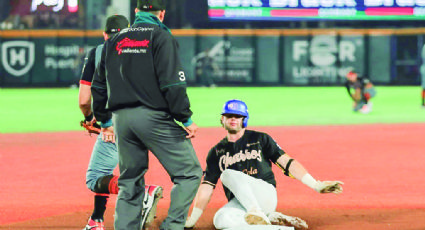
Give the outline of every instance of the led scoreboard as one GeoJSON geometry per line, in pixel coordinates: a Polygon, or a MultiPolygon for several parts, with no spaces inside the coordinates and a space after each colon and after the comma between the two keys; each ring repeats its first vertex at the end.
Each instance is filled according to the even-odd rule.
{"type": "Polygon", "coordinates": [[[339,20],[425,20],[425,0],[208,0],[209,10],[209,17],[212,19],[237,20],[292,20],[296,19],[303,20],[303,19],[310,20],[320,19],[339,20]]]}

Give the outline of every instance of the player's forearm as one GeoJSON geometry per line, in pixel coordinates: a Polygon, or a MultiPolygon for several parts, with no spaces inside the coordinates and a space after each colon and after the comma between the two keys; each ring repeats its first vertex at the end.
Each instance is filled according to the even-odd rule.
{"type": "Polygon", "coordinates": [[[314,190],[318,189],[317,188],[318,181],[309,174],[308,172],[299,162],[295,161],[294,160],[293,166],[290,170],[290,172],[295,178],[314,190]]]}
{"type": "Polygon", "coordinates": [[[356,89],[355,93],[353,95],[353,99],[357,102],[359,102],[361,99],[361,93],[360,89],[356,89]]]}
{"type": "Polygon", "coordinates": [[[290,168],[290,172],[293,176],[294,177],[301,182],[314,190],[316,190],[318,181],[308,173],[308,172],[299,162],[295,161],[294,160],[292,167],[290,168]]]}
{"type": "Polygon", "coordinates": [[[194,203],[194,207],[190,215],[185,224],[185,228],[193,228],[198,220],[201,216],[206,207],[209,202],[213,192],[214,187],[212,185],[208,184],[201,184],[196,195],[194,203]]]}
{"type": "Polygon", "coordinates": [[[84,85],[80,85],[79,94],[79,107],[81,111],[85,117],[88,116],[92,113],[91,108],[91,91],[90,86],[84,85]]]}
{"type": "Polygon", "coordinates": [[[287,175],[288,175],[296,179],[301,180],[306,173],[307,175],[307,170],[296,160],[292,158],[287,154],[285,154],[278,158],[276,164],[284,170],[286,176],[287,175]]]}
{"type": "Polygon", "coordinates": [[[294,160],[292,163],[290,168],[289,169],[290,174],[296,179],[301,181],[304,176],[308,173],[307,171],[298,161],[294,160]]]}
{"type": "Polygon", "coordinates": [[[198,192],[195,199],[194,206],[195,207],[200,209],[201,210],[205,210],[205,209],[209,202],[211,198],[213,193],[214,187],[208,184],[201,184],[198,190],[198,192]]]}
{"type": "Polygon", "coordinates": [[[81,111],[85,117],[89,116],[92,113],[91,108],[91,104],[80,104],[79,106],[81,111]]]}

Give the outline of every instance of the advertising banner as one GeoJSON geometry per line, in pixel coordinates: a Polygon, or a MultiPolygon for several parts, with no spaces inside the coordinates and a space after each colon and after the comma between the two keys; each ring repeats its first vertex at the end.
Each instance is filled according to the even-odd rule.
{"type": "Polygon", "coordinates": [[[228,81],[233,82],[253,82],[255,78],[254,76],[255,58],[256,57],[255,50],[255,45],[252,37],[246,36],[231,36],[233,37],[228,37],[226,63],[227,61],[226,76],[228,81]]]}
{"type": "Polygon", "coordinates": [[[59,74],[59,78],[58,80],[60,83],[65,82],[71,82],[77,83],[79,80],[81,70],[80,63],[84,58],[86,53],[84,47],[84,41],[83,37],[65,38],[60,39],[56,47],[53,46],[48,49],[50,52],[45,54],[46,58],[46,63],[48,59],[50,64],[45,67],[53,71],[57,70],[59,74]]]}
{"type": "Polygon", "coordinates": [[[208,0],[208,4],[209,8],[208,13],[210,19],[215,20],[274,20],[278,21],[289,20],[321,20],[325,19],[338,20],[424,20],[425,10],[425,3],[420,0],[416,1],[412,0],[208,0]]]}
{"type": "Polygon", "coordinates": [[[199,37],[199,49],[197,53],[193,58],[191,63],[195,70],[199,82],[209,81],[206,79],[202,79],[211,77],[215,83],[232,83],[253,82],[254,77],[255,55],[255,51],[253,37],[247,36],[236,36],[232,37],[216,36],[199,37]]]}
{"type": "Polygon", "coordinates": [[[104,41],[98,37],[88,38],[81,37],[75,38],[44,37],[42,38],[28,38],[2,39],[0,43],[1,63],[1,79],[2,86],[60,86],[76,84],[78,83],[85,55],[89,49],[95,47],[95,44],[100,44],[104,41]]]}
{"type": "MultiPolygon", "coordinates": [[[[221,85],[291,85],[308,86],[339,85],[345,82],[345,76],[347,72],[354,69],[362,75],[369,77],[374,83],[387,84],[413,84],[409,79],[415,80],[414,84],[418,84],[422,59],[422,45],[424,40],[423,35],[410,35],[406,37],[394,36],[384,34],[310,35],[259,35],[255,36],[250,34],[207,34],[191,34],[176,36],[180,46],[180,57],[189,85],[198,85],[210,86],[214,84],[221,85]],[[409,56],[402,52],[397,56],[397,51],[406,51],[405,43],[409,44],[409,56]],[[407,74],[402,71],[413,69],[407,74]],[[402,42],[401,37],[409,42],[402,42]],[[410,37],[415,38],[411,42],[410,37]]],[[[34,34],[26,32],[20,33],[13,32],[18,36],[4,36],[4,32],[0,36],[0,87],[38,87],[69,86],[78,84],[85,56],[88,51],[104,41],[100,34],[79,33],[83,36],[51,32],[52,36],[39,33],[34,34]]]]}
{"type": "Polygon", "coordinates": [[[31,41],[25,38],[21,39],[17,38],[15,39],[3,39],[0,45],[1,52],[1,56],[0,60],[3,71],[3,81],[2,81],[4,85],[8,84],[17,85],[29,83],[31,79],[31,71],[35,63],[36,58],[35,53],[36,46],[34,41],[31,41]]]}
{"type": "Polygon", "coordinates": [[[284,37],[284,44],[283,48],[284,58],[284,82],[288,84],[301,85],[322,85],[337,84],[345,81],[344,77],[349,70],[354,69],[361,72],[364,71],[365,50],[364,40],[364,36],[344,36],[342,37],[334,35],[316,35],[314,36],[292,36],[284,37]]]}

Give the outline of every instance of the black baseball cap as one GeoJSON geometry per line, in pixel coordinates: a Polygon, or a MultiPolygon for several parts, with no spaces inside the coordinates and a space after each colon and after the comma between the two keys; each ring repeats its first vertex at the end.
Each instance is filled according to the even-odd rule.
{"type": "Polygon", "coordinates": [[[137,0],[137,8],[142,11],[158,11],[165,10],[165,0],[137,0]]]}
{"type": "Polygon", "coordinates": [[[109,17],[108,16],[105,27],[105,32],[109,34],[114,33],[120,32],[121,30],[126,28],[129,27],[129,22],[125,16],[121,15],[113,15],[109,17]]]}

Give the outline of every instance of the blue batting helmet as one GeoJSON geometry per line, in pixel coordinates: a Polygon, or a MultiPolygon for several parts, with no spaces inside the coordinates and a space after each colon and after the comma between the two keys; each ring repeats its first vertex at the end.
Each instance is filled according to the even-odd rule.
{"type": "Polygon", "coordinates": [[[244,101],[234,99],[232,100],[230,100],[225,103],[222,110],[221,115],[228,114],[234,114],[244,116],[242,127],[244,128],[247,127],[248,123],[249,115],[247,106],[244,101]]]}

